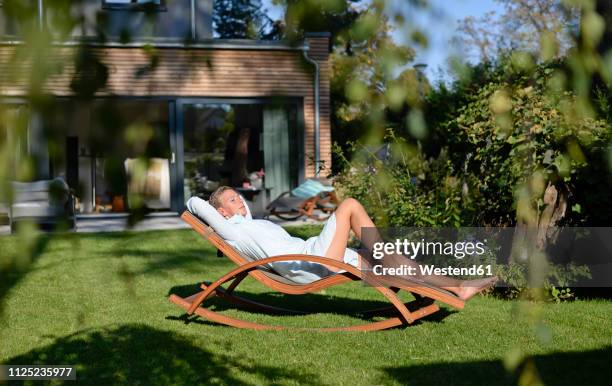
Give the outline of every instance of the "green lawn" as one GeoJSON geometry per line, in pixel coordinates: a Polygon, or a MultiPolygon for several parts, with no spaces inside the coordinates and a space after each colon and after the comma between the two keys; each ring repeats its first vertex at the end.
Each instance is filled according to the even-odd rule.
{"type": "MultiPolygon", "coordinates": [[[[0,337],[0,362],[11,364],[75,364],[79,380],[102,384],[317,384],[501,385],[515,382],[504,370],[502,360],[511,349],[518,348],[533,355],[542,379],[549,385],[608,385],[612,359],[612,301],[578,301],[562,304],[547,304],[541,309],[545,327],[535,328],[516,312],[521,303],[482,297],[474,298],[460,313],[449,308],[411,327],[371,333],[317,333],[305,331],[257,332],[220,326],[198,319],[184,320],[183,311],[166,300],[170,292],[188,293],[198,281],[214,279],[233,267],[227,259],[216,257],[215,250],[190,230],[90,235],[72,234],[52,237],[27,274],[9,281],[14,284],[5,300],[0,337]]],[[[376,292],[357,283],[330,289],[318,294],[297,297],[274,294],[250,278],[238,287],[241,293],[269,303],[322,311],[306,317],[262,315],[238,310],[223,302],[216,303],[216,309],[249,320],[303,327],[334,326],[365,323],[352,310],[383,304],[376,292]]],[[[0,254],[13,254],[17,247],[15,238],[4,236],[0,241],[0,254]]],[[[301,234],[306,235],[314,230],[301,228],[301,234]]]]}

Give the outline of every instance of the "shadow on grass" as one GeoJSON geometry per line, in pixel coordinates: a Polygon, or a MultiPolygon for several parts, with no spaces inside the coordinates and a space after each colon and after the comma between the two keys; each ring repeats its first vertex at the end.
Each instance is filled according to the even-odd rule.
{"type": "MultiPolygon", "coordinates": [[[[208,270],[212,267],[232,265],[227,260],[216,257],[216,249],[204,243],[199,243],[193,234],[187,230],[179,230],[170,232],[170,238],[167,231],[124,232],[120,235],[112,235],[111,240],[117,242],[106,250],[94,251],[90,253],[100,258],[139,258],[144,265],[137,269],[130,270],[130,275],[145,275],[150,274],[163,275],[174,269],[190,270],[195,272],[208,270]],[[168,246],[176,246],[171,248],[168,246]]],[[[87,235],[89,239],[94,240],[99,237],[87,235]]]]}
{"type": "Polygon", "coordinates": [[[185,238],[186,233],[181,235],[179,231],[166,232],[158,231],[149,231],[145,232],[120,232],[97,234],[74,234],[70,236],[79,243],[79,256],[63,259],[38,268],[43,269],[53,268],[63,264],[69,265],[78,262],[86,262],[90,260],[105,260],[124,259],[133,260],[138,264],[138,268],[130,268],[130,275],[163,275],[174,269],[187,269],[193,271],[202,271],[218,266],[226,266],[230,265],[226,259],[216,258],[215,249],[207,245],[199,245],[192,243],[189,237],[185,238]]]}
{"type": "MultiPolygon", "coordinates": [[[[26,255],[12,254],[0,257],[0,320],[2,315],[4,307],[4,301],[8,296],[13,287],[15,286],[32,270],[35,263],[44,252],[53,236],[52,234],[44,234],[35,239],[34,243],[26,255]]],[[[14,236],[9,236],[1,241],[3,242],[14,236]]],[[[0,250],[5,248],[0,241],[0,250]]]]}
{"type": "MultiPolygon", "coordinates": [[[[450,386],[487,385],[517,385],[519,376],[507,372],[500,361],[490,361],[480,361],[453,363],[439,363],[401,367],[383,368],[382,371],[400,383],[415,386],[446,385],[450,386]]],[[[545,385],[564,385],[573,386],[577,385],[602,386],[610,385],[610,363],[612,363],[612,345],[602,349],[579,352],[567,352],[538,355],[531,357],[541,379],[545,385]]]]}
{"type": "Polygon", "coordinates": [[[208,270],[212,267],[226,267],[231,266],[226,260],[217,258],[214,251],[194,248],[177,248],[170,252],[164,251],[160,252],[152,250],[141,250],[125,248],[117,248],[111,251],[94,252],[89,255],[97,255],[91,258],[109,259],[124,258],[137,258],[144,259],[145,267],[133,272],[135,275],[165,273],[169,270],[178,269],[198,269],[202,272],[208,270]]]}
{"type": "MultiPolygon", "coordinates": [[[[293,310],[305,313],[317,313],[321,314],[328,313],[350,316],[356,316],[368,321],[375,316],[395,316],[398,312],[393,308],[372,313],[367,311],[390,307],[392,303],[382,300],[368,300],[334,296],[318,293],[314,293],[299,295],[289,295],[276,292],[256,293],[245,292],[236,290],[232,293],[238,296],[259,303],[271,306],[293,310]]],[[[242,311],[259,313],[263,311],[242,306],[238,306],[225,299],[215,297],[206,301],[205,305],[219,312],[238,309],[242,311]]],[[[176,294],[182,297],[186,297],[200,291],[199,283],[172,287],[167,295],[176,294]]],[[[418,324],[422,321],[441,322],[444,318],[458,311],[443,308],[438,312],[419,320],[414,324],[418,324]]],[[[278,315],[295,315],[292,313],[274,313],[278,315]]],[[[193,319],[181,319],[179,319],[189,323],[193,319]]],[[[372,287],[371,291],[375,291],[372,287]]]]}
{"type": "MultiPolygon", "coordinates": [[[[108,385],[114,384],[129,385],[167,385],[222,384],[243,385],[255,382],[264,384],[296,382],[300,384],[311,385],[322,384],[319,376],[304,369],[258,365],[250,361],[240,361],[228,355],[216,353],[204,347],[194,344],[178,334],[139,325],[126,325],[116,328],[88,330],[57,339],[50,345],[32,350],[24,354],[8,359],[7,364],[36,364],[41,365],[64,364],[75,365],[77,378],[80,383],[108,385]],[[240,376],[249,375],[249,380],[243,380],[240,376]]],[[[223,349],[231,352],[231,346],[226,342],[223,349]]],[[[65,383],[72,384],[72,380],[65,383]]]]}
{"type": "Polygon", "coordinates": [[[31,269],[31,271],[42,271],[59,267],[63,265],[67,266],[79,263],[87,263],[94,260],[101,260],[106,261],[116,259],[142,259],[143,266],[140,268],[130,268],[128,273],[132,276],[143,275],[167,275],[169,271],[178,269],[196,272],[203,272],[212,268],[221,267],[226,268],[228,265],[227,261],[215,257],[214,251],[191,248],[180,248],[175,249],[171,252],[158,252],[151,250],[141,250],[133,249],[115,248],[115,249],[104,251],[86,251],[86,258],[78,257],[63,258],[54,262],[48,263],[31,269]]]}
{"type": "Polygon", "coordinates": [[[80,239],[82,242],[95,241],[112,241],[134,243],[141,245],[144,243],[156,242],[167,239],[169,235],[175,236],[182,234],[193,240],[197,240],[197,238],[189,233],[187,229],[159,230],[138,230],[128,229],[128,230],[108,232],[75,233],[70,234],[72,237],[80,239]]]}

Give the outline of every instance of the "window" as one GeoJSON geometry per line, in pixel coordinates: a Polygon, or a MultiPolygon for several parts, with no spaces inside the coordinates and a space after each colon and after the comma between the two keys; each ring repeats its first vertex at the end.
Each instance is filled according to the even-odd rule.
{"type": "Polygon", "coordinates": [[[102,0],[102,7],[105,9],[132,10],[157,10],[162,11],[166,10],[165,0],[102,0]]]}

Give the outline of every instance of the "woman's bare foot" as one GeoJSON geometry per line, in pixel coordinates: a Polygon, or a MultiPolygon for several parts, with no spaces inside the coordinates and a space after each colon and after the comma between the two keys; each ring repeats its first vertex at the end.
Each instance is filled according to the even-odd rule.
{"type": "Polygon", "coordinates": [[[463,300],[467,300],[486,289],[490,287],[499,279],[495,276],[487,278],[470,280],[466,280],[461,283],[459,287],[444,288],[454,293],[463,300]]]}

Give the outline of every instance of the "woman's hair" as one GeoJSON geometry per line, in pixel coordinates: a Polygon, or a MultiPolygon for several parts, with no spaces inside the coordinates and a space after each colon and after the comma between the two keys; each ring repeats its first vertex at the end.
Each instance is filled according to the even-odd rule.
{"type": "Polygon", "coordinates": [[[221,195],[226,191],[231,190],[235,190],[231,187],[227,186],[220,186],[210,195],[209,200],[210,205],[214,207],[215,209],[219,209],[222,205],[221,199],[221,195]]]}

